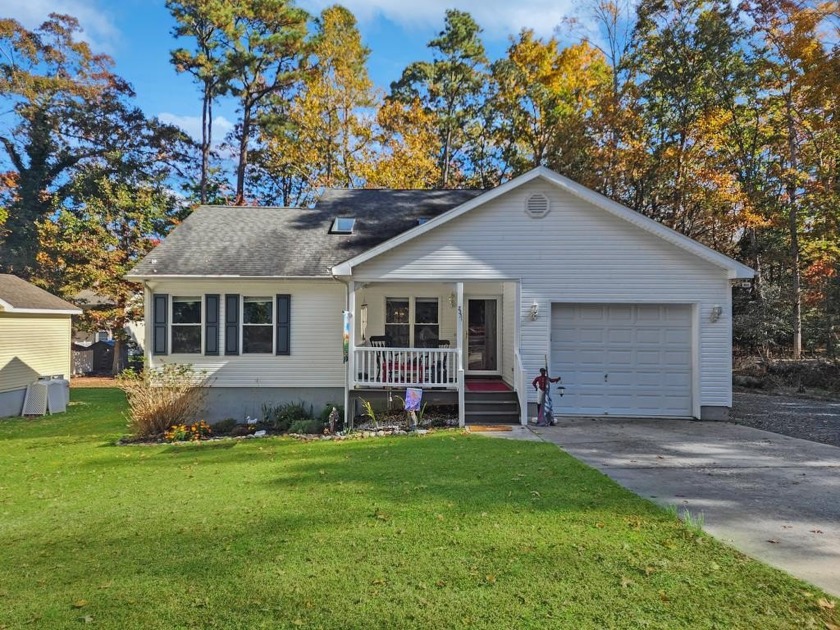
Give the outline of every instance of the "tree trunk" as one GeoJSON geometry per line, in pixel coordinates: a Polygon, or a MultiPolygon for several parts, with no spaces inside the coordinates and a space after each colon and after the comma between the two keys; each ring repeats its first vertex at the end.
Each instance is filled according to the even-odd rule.
{"type": "Polygon", "coordinates": [[[121,359],[124,342],[122,338],[122,331],[117,331],[114,335],[113,357],[111,369],[111,375],[116,376],[122,371],[123,367],[121,359]]]}
{"type": "Polygon", "coordinates": [[[251,102],[243,102],[243,115],[239,151],[239,158],[237,171],[236,194],[235,205],[245,205],[244,188],[245,178],[248,159],[248,149],[251,121],[251,102]]]}
{"type": "Polygon", "coordinates": [[[201,164],[200,187],[200,203],[203,205],[207,203],[207,184],[209,165],[210,148],[212,139],[212,87],[209,82],[205,82],[202,107],[202,144],[201,148],[202,152],[201,164]]]}
{"type": "Polygon", "coordinates": [[[791,97],[788,93],[786,109],[788,128],[788,143],[791,174],[788,179],[787,188],[787,198],[789,206],[789,222],[792,286],[792,303],[793,309],[792,316],[793,338],[792,359],[797,360],[801,359],[802,349],[801,281],[800,272],[800,251],[798,235],[797,188],[795,177],[798,167],[798,160],[795,133],[795,126],[793,118],[791,97]]]}

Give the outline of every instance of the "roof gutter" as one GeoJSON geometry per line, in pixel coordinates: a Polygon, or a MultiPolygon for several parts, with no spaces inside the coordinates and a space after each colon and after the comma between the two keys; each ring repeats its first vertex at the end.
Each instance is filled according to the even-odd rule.
{"type": "Polygon", "coordinates": [[[124,276],[125,279],[141,282],[148,280],[161,279],[188,279],[192,280],[209,279],[263,280],[301,280],[324,279],[329,279],[333,276],[331,274],[320,276],[289,276],[285,275],[269,276],[259,276],[237,275],[232,274],[226,275],[210,275],[188,274],[161,274],[147,275],[130,273],[124,276]]]}

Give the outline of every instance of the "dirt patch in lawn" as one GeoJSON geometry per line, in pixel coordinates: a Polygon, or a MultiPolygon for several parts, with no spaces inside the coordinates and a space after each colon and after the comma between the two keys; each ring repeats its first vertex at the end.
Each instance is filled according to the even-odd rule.
{"type": "Polygon", "coordinates": [[[112,388],[117,387],[115,379],[113,376],[80,376],[71,378],[70,383],[70,388],[112,388]]]}

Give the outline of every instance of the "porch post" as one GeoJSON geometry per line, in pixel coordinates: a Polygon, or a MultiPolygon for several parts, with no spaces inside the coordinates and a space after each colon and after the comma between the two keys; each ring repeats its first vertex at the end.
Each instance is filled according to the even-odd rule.
{"type": "Polygon", "coordinates": [[[348,382],[348,386],[351,390],[355,388],[357,377],[355,365],[356,329],[356,324],[355,320],[356,312],[356,284],[353,280],[349,281],[348,308],[350,316],[349,346],[348,355],[348,369],[349,375],[348,382]]]}
{"type": "MultiPolygon", "coordinates": [[[[522,299],[522,280],[520,277],[516,283],[515,296],[516,304],[515,308],[514,329],[514,345],[515,355],[519,357],[519,365],[515,368],[520,371],[524,370],[524,363],[522,359],[521,346],[522,299]]],[[[523,427],[528,425],[528,394],[525,390],[518,393],[520,404],[520,423],[523,427]]],[[[520,378],[518,386],[524,389],[528,384],[527,375],[523,373],[520,378]]]]}
{"type": "Polygon", "coordinates": [[[350,409],[350,391],[355,388],[356,381],[355,360],[355,316],[356,292],[355,281],[351,280],[348,283],[348,292],[347,309],[350,315],[349,345],[348,349],[347,372],[345,391],[345,427],[350,426],[349,422],[352,420],[355,411],[350,409]]]}
{"type": "Polygon", "coordinates": [[[464,333],[464,318],[465,314],[464,303],[464,287],[463,282],[456,282],[457,308],[457,322],[456,326],[457,346],[458,351],[457,354],[458,367],[457,372],[458,396],[458,414],[459,427],[465,427],[465,388],[464,351],[463,347],[464,333]]]}

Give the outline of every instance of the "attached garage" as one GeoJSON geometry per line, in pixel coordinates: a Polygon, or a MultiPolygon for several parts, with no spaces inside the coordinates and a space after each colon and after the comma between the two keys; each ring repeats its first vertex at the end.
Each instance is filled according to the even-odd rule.
{"type": "Polygon", "coordinates": [[[555,412],[565,415],[608,415],[634,417],[691,417],[693,408],[692,306],[687,304],[553,304],[551,318],[551,376],[561,376],[566,393],[562,399],[555,397],[555,412]]]}

